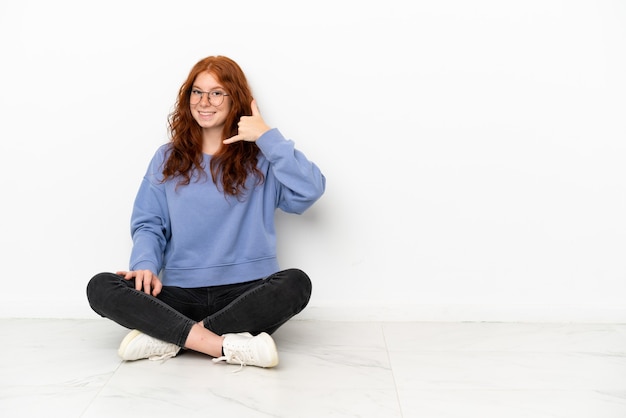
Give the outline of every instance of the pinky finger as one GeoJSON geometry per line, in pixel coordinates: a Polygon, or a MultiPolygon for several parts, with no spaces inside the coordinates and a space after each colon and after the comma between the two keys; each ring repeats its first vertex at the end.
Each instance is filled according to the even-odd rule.
{"type": "Polygon", "coordinates": [[[236,135],[234,136],[229,138],[223,141],[224,144],[230,144],[239,141],[243,139],[240,135],[236,135]]]}

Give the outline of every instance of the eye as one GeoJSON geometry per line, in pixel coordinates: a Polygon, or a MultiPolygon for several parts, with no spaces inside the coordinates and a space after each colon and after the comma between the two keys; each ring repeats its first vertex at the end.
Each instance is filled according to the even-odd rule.
{"type": "Polygon", "coordinates": [[[202,95],[202,91],[201,91],[197,89],[192,89],[191,92],[191,94],[196,96],[200,96],[202,95]]]}
{"type": "Polygon", "coordinates": [[[226,94],[224,92],[220,91],[212,91],[209,93],[211,97],[220,98],[218,97],[222,97],[226,94]]]}

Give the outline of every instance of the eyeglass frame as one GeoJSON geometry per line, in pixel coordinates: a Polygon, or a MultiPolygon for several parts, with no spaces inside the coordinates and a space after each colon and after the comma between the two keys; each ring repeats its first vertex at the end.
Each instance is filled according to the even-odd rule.
{"type": "Polygon", "coordinates": [[[207,100],[209,104],[216,107],[224,103],[224,98],[229,96],[228,94],[221,90],[204,91],[197,88],[191,88],[189,96],[189,100],[191,105],[196,105],[202,102],[204,96],[206,93],[207,100]],[[221,102],[215,105],[212,100],[217,98],[221,96],[221,102]],[[200,94],[199,100],[196,102],[192,102],[194,96],[200,94]],[[216,97],[217,96],[210,97],[214,93],[221,93],[221,95],[216,97]]]}

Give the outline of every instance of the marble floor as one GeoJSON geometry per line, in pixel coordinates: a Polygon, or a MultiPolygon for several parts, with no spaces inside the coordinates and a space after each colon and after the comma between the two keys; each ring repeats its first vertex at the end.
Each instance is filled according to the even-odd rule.
{"type": "Polygon", "coordinates": [[[626,418],[626,325],[561,324],[374,322],[337,322],[293,320],[274,334],[279,349],[280,365],[273,369],[246,367],[236,373],[238,366],[214,363],[204,356],[189,351],[166,361],[121,362],[115,352],[126,330],[106,320],[0,319],[1,346],[0,369],[0,416],[5,417],[290,417],[334,417],[515,418],[519,417],[626,418]]]}

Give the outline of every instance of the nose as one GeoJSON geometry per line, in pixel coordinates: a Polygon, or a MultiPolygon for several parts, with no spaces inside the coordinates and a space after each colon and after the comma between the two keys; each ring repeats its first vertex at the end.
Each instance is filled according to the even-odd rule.
{"type": "Polygon", "coordinates": [[[201,94],[200,104],[204,104],[205,98],[206,100],[206,104],[210,106],[211,104],[210,98],[208,93],[205,92],[201,94]]]}

